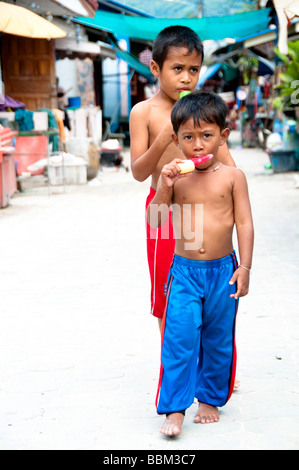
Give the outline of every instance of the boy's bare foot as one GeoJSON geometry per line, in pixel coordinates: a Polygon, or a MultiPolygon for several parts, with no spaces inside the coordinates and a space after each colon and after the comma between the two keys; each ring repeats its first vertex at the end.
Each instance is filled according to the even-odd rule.
{"type": "Polygon", "coordinates": [[[236,379],[234,384],[234,388],[235,390],[239,388],[240,386],[240,381],[236,379]]]}
{"type": "Polygon", "coordinates": [[[168,436],[176,436],[180,434],[181,432],[182,425],[184,420],[184,415],[181,413],[170,413],[166,418],[161,428],[160,427],[160,432],[168,436]]]}
{"type": "Polygon", "coordinates": [[[219,413],[217,408],[203,403],[199,403],[198,411],[194,419],[194,422],[204,424],[218,422],[219,420],[219,413]]]}

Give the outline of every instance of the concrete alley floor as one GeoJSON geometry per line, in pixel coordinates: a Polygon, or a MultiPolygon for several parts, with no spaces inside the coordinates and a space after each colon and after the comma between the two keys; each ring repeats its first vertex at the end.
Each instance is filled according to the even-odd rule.
{"type": "Polygon", "coordinates": [[[193,424],[196,404],[187,411],[182,434],[174,439],[164,437],[158,432],[164,418],[156,415],[154,404],[159,371],[160,343],[157,321],[149,315],[149,278],[146,260],[144,222],[144,205],[150,182],[141,183],[134,181],[130,172],[106,168],[98,185],[71,186],[63,193],[62,188],[55,188],[50,197],[46,187],[18,194],[13,198],[9,207],[0,211],[0,293],[1,297],[0,340],[0,449],[25,449],[150,450],[269,449],[299,449],[299,381],[298,377],[299,313],[299,196],[295,173],[273,174],[263,168],[268,159],[261,149],[239,149],[235,146],[231,151],[238,166],[244,170],[248,180],[255,225],[255,250],[249,295],[240,301],[237,325],[238,362],[237,375],[241,385],[221,412],[219,423],[208,425],[193,424]]]}

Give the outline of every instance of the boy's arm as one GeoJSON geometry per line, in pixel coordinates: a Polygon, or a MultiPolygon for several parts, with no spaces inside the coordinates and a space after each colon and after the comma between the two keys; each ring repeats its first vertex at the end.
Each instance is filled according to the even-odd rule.
{"type": "Polygon", "coordinates": [[[150,147],[149,146],[149,132],[148,127],[149,109],[149,105],[143,102],[138,106],[137,104],[132,110],[130,116],[130,140],[131,162],[131,168],[134,178],[139,181],[144,181],[154,172],[161,157],[172,140],[171,133],[172,135],[173,129],[170,120],[166,123],[150,147]]]}
{"type": "Polygon", "coordinates": [[[217,160],[228,166],[233,166],[235,167],[236,165],[232,157],[228,147],[227,143],[226,143],[219,147],[219,149],[217,155],[217,160]]]}
{"type": "Polygon", "coordinates": [[[177,163],[182,160],[176,159],[169,164],[165,165],[162,169],[158,182],[157,190],[155,195],[153,199],[149,205],[147,211],[147,216],[150,226],[154,228],[158,228],[162,226],[166,220],[168,216],[169,212],[169,207],[172,201],[174,185],[180,176],[179,175],[181,170],[177,163]]]}
{"type": "Polygon", "coordinates": [[[252,261],[254,238],[254,231],[247,182],[244,173],[240,170],[236,170],[233,186],[234,215],[237,232],[240,261],[240,265],[230,280],[230,284],[237,282],[237,293],[230,296],[237,299],[247,294],[249,289],[249,278],[252,261]]]}

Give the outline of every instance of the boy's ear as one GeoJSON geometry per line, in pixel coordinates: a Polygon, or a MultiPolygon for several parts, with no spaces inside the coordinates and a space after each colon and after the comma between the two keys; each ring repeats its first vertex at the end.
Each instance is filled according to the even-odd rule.
{"type": "Polygon", "coordinates": [[[225,128],[221,133],[221,135],[220,146],[224,145],[227,141],[230,134],[230,130],[229,128],[225,128]]]}
{"type": "Polygon", "coordinates": [[[179,147],[179,144],[178,137],[174,131],[171,135],[174,143],[179,147]]]}
{"type": "Polygon", "coordinates": [[[152,73],[155,77],[159,77],[160,71],[159,65],[153,60],[151,60],[150,69],[152,73]]]}

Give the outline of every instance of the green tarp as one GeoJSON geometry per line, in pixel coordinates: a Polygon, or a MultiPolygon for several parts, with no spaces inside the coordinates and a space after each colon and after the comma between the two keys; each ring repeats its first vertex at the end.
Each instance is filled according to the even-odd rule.
{"type": "Polygon", "coordinates": [[[78,17],[73,18],[73,20],[85,26],[110,32],[117,36],[126,36],[132,39],[148,40],[151,41],[155,39],[159,32],[167,26],[180,24],[187,26],[196,31],[202,40],[218,40],[226,38],[237,38],[252,35],[267,29],[269,21],[268,15],[270,9],[262,9],[228,16],[199,18],[177,18],[171,19],[167,18],[150,18],[111,13],[99,10],[95,14],[94,18],[78,17]]]}

